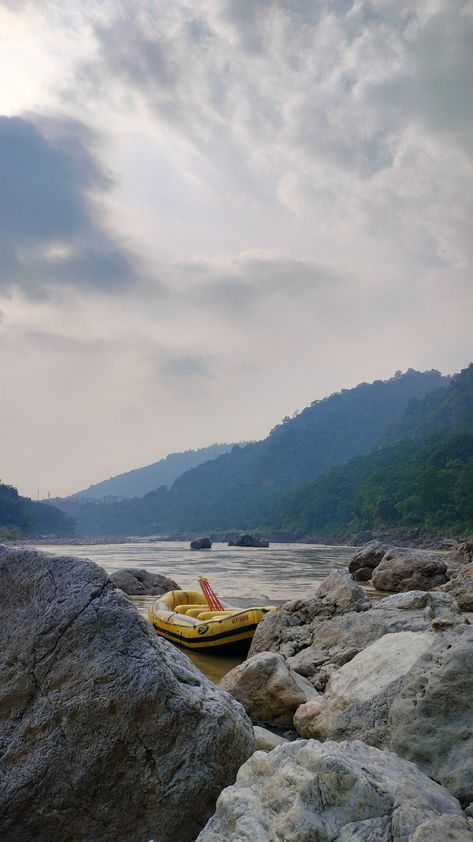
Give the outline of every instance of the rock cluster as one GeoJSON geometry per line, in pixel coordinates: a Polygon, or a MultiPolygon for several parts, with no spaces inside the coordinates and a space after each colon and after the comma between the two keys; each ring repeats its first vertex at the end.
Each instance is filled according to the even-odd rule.
{"type": "Polygon", "coordinates": [[[175,647],[158,637],[100,567],[84,559],[51,556],[31,550],[0,549],[0,828],[1,842],[90,842],[168,842],[192,842],[210,815],[220,790],[234,781],[238,769],[255,749],[253,728],[241,705],[215,687],[175,647]]]}
{"type": "Polygon", "coordinates": [[[236,539],[232,540],[228,542],[228,546],[244,547],[249,548],[269,548],[269,541],[264,539],[255,537],[248,534],[242,534],[236,539]]]}
{"type": "Polygon", "coordinates": [[[128,595],[162,595],[168,591],[180,589],[180,586],[172,579],[160,574],[150,572],[146,569],[132,568],[124,568],[110,573],[110,578],[114,584],[128,595]]]}

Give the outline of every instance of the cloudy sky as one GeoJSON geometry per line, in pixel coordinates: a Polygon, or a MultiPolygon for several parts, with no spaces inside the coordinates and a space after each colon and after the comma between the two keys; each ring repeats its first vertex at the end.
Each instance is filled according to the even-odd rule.
{"type": "Polygon", "coordinates": [[[116,473],[151,462],[173,450],[262,437],[285,415],[331,392],[411,367],[454,372],[473,360],[472,317],[473,197],[473,4],[468,0],[48,0],[0,0],[0,477],[29,495],[66,494],[116,473]]]}

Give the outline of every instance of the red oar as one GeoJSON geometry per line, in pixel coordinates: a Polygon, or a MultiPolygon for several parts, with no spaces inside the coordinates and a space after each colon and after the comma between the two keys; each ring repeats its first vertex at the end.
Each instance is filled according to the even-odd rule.
{"type": "Polygon", "coordinates": [[[199,584],[204,595],[207,601],[210,610],[215,611],[220,611],[224,610],[224,607],[219,600],[206,578],[201,576],[198,580],[199,584]]]}

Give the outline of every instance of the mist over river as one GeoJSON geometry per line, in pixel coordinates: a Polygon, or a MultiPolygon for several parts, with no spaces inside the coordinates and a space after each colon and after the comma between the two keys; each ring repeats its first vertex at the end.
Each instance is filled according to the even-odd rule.
{"type": "MultiPolygon", "coordinates": [[[[222,543],[214,543],[211,550],[190,550],[188,542],[163,542],[81,545],[43,545],[38,549],[54,554],[86,557],[100,565],[109,573],[122,568],[142,568],[171,577],[184,589],[199,590],[198,577],[202,575],[207,577],[218,596],[236,606],[246,607],[259,602],[280,604],[292,599],[306,596],[334,569],[346,568],[355,549],[350,547],[300,544],[273,544],[268,548],[246,548],[230,547],[222,543]]],[[[242,656],[210,655],[184,650],[191,659],[211,680],[216,681],[242,660],[242,656]]],[[[155,597],[132,597],[133,601],[144,616],[155,597]]]]}

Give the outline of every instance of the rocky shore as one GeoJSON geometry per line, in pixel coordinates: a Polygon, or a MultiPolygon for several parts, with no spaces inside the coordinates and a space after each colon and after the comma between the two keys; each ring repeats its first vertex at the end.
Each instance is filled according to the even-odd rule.
{"type": "Polygon", "coordinates": [[[473,544],[467,541],[446,555],[371,543],[355,553],[349,570],[333,572],[308,597],[286,603],[259,623],[248,657],[215,687],[172,645],[157,637],[126,596],[97,565],[77,558],[52,556],[26,549],[0,548],[1,595],[0,658],[0,837],[8,842],[116,842],[248,840],[306,842],[473,842],[473,631],[469,613],[473,608],[473,544]],[[387,594],[375,602],[366,593],[368,581],[387,594]],[[276,735],[286,729],[289,741],[276,735]]]}

